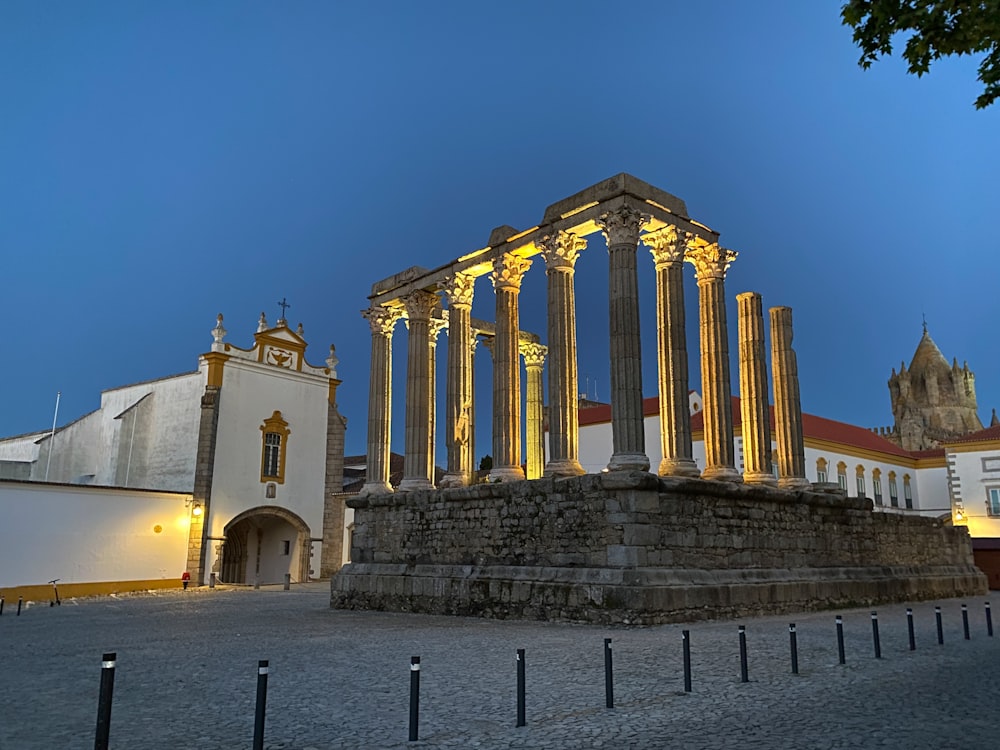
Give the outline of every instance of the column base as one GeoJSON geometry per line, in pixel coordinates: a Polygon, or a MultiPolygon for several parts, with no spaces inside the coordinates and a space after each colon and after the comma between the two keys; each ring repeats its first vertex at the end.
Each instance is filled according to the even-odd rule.
{"type": "Polygon", "coordinates": [[[773,474],[766,472],[745,472],[743,475],[743,483],[748,484],[773,487],[778,485],[778,481],[773,474]]]}
{"type": "Polygon", "coordinates": [[[708,480],[735,483],[743,483],[743,477],[735,468],[726,466],[719,466],[715,467],[708,467],[702,473],[702,478],[708,480]]]}
{"type": "Polygon", "coordinates": [[[693,459],[681,458],[663,458],[658,468],[658,476],[700,477],[701,473],[693,459]]]}
{"type": "Polygon", "coordinates": [[[613,471],[636,470],[649,472],[650,466],[650,462],[648,456],[643,453],[622,452],[613,454],[607,467],[608,471],[613,471]]]}
{"type": "Polygon", "coordinates": [[[525,479],[525,475],[523,469],[519,466],[496,466],[489,472],[488,479],[489,482],[502,482],[521,481],[525,479]]]}
{"type": "Polygon", "coordinates": [[[386,482],[366,482],[359,492],[359,496],[364,496],[388,494],[392,494],[394,491],[390,484],[386,482]]]}
{"type": "Polygon", "coordinates": [[[778,479],[777,484],[778,488],[782,489],[795,490],[811,488],[812,484],[810,481],[802,477],[782,477],[778,479]]]}
{"type": "Polygon", "coordinates": [[[396,492],[403,492],[425,490],[429,490],[434,489],[434,485],[429,479],[421,477],[411,478],[403,478],[396,492]]]}
{"type": "Polygon", "coordinates": [[[543,476],[548,477],[553,476],[557,477],[574,476],[579,476],[586,473],[577,459],[561,459],[559,460],[551,460],[544,468],[543,476]]]}
{"type": "Polygon", "coordinates": [[[443,476],[440,481],[438,486],[443,489],[448,488],[464,487],[469,485],[469,481],[467,477],[459,473],[450,473],[443,476]]]}

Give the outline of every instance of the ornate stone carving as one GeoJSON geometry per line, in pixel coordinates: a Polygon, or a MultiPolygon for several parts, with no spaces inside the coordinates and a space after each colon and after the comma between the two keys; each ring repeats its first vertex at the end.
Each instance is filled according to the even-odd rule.
{"type": "Polygon", "coordinates": [[[522,278],[530,267],[532,262],[525,258],[508,253],[506,253],[495,260],[493,265],[494,269],[490,277],[495,290],[502,289],[519,290],[522,278]]]}
{"type": "Polygon", "coordinates": [[[609,248],[613,246],[623,244],[637,246],[641,229],[651,217],[627,205],[603,214],[595,221],[600,226],[605,237],[609,248]]]}
{"type": "Polygon", "coordinates": [[[545,359],[548,353],[548,347],[538,343],[528,342],[520,342],[519,347],[520,353],[524,359],[525,366],[528,368],[533,367],[540,367],[544,366],[545,359]]]}
{"type": "Polygon", "coordinates": [[[460,272],[456,272],[447,276],[441,287],[450,306],[461,305],[471,306],[473,302],[474,292],[475,277],[469,274],[460,272]]]}
{"type": "Polygon", "coordinates": [[[728,268],[738,255],[736,251],[722,247],[717,243],[711,243],[697,236],[688,235],[687,244],[687,251],[684,259],[695,267],[696,277],[699,281],[707,279],[724,279],[728,268]]]}
{"type": "Polygon", "coordinates": [[[440,332],[448,327],[449,322],[446,316],[442,318],[431,318],[429,322],[429,331],[431,342],[435,343],[440,332]]]}
{"type": "Polygon", "coordinates": [[[409,320],[429,320],[433,311],[439,306],[439,299],[436,294],[420,290],[411,293],[402,299],[405,311],[409,320]]]}
{"type": "Polygon", "coordinates": [[[378,334],[386,337],[391,336],[394,327],[402,315],[402,311],[398,308],[392,307],[375,306],[361,311],[361,315],[369,321],[371,331],[373,335],[378,334]]]}
{"type": "Polygon", "coordinates": [[[666,226],[659,230],[642,236],[642,241],[649,247],[656,268],[660,269],[675,264],[683,262],[687,243],[686,233],[682,232],[675,226],[666,226]]]}
{"type": "Polygon", "coordinates": [[[547,235],[537,244],[548,270],[559,269],[573,270],[580,253],[586,248],[587,244],[586,240],[568,232],[561,231],[554,235],[547,235]]]}

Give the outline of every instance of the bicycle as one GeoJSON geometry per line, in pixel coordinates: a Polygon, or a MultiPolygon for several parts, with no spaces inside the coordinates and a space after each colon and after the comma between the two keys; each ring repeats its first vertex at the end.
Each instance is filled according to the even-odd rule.
{"type": "Polygon", "coordinates": [[[49,581],[52,584],[55,598],[54,601],[50,601],[50,608],[57,605],[61,606],[61,601],[60,599],[57,584],[56,586],[58,580],[62,580],[57,578],[49,581]]]}

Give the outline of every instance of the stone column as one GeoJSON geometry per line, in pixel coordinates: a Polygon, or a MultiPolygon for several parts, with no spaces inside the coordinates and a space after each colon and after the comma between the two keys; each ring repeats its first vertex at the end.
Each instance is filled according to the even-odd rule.
{"type": "Polygon", "coordinates": [[[700,472],[693,458],[690,424],[690,406],[683,289],[683,264],[687,238],[675,227],[669,226],[643,237],[643,241],[650,249],[656,268],[660,431],[662,459],[657,472],[662,476],[699,476],[700,472]]]}
{"type": "Polygon", "coordinates": [[[741,412],[744,465],[743,479],[745,483],[773,486],[777,483],[772,472],[771,434],[769,413],[766,350],[761,295],[754,292],[745,292],[737,295],[738,309],[739,364],[741,412]]]}
{"type": "Polygon", "coordinates": [[[541,478],[544,464],[543,396],[543,368],[548,348],[540,344],[523,342],[520,346],[520,351],[524,359],[527,375],[526,416],[526,439],[527,444],[526,479],[541,478]]]}
{"type": "Polygon", "coordinates": [[[651,464],[645,452],[642,397],[637,261],[636,257],[640,230],[648,220],[647,216],[626,205],[600,216],[597,221],[607,240],[609,256],[609,298],[611,389],[613,453],[608,465],[609,471],[635,469],[647,472],[651,464]]]}
{"type": "Polygon", "coordinates": [[[496,329],[494,345],[493,392],[493,468],[489,475],[490,481],[512,481],[525,479],[521,463],[521,400],[519,354],[519,325],[518,298],[521,280],[531,264],[530,260],[510,254],[505,254],[494,261],[494,270],[491,276],[496,296],[496,329]]]}
{"type": "Polygon", "coordinates": [[[372,335],[368,413],[368,430],[366,482],[360,491],[360,495],[368,495],[389,493],[393,491],[389,482],[390,438],[392,376],[392,353],[391,349],[393,328],[402,315],[401,309],[375,306],[361,312],[369,322],[372,335]]]}
{"type": "Polygon", "coordinates": [[[774,307],[769,309],[771,329],[772,371],[774,382],[774,404],[779,472],[778,487],[786,489],[807,488],[811,484],[806,478],[802,417],[796,355],[792,347],[792,310],[788,307],[774,307]]]}
{"type": "Polygon", "coordinates": [[[574,278],[575,264],[580,252],[586,248],[586,240],[564,231],[555,235],[545,237],[540,244],[541,253],[546,264],[548,296],[548,339],[550,352],[548,369],[549,391],[549,436],[550,458],[544,469],[545,476],[571,476],[585,473],[579,461],[578,378],[574,278]]]}
{"type": "Polygon", "coordinates": [[[702,478],[732,482],[742,482],[742,476],[735,468],[735,457],[731,400],[731,391],[724,281],[727,269],[737,256],[736,252],[705,241],[697,237],[690,237],[685,259],[694,265],[699,289],[699,313],[701,374],[703,393],[704,440],[707,464],[702,474],[702,478]]]}
{"type": "Polygon", "coordinates": [[[406,393],[404,475],[398,491],[407,491],[433,488],[433,470],[431,453],[429,449],[431,429],[431,397],[432,375],[430,320],[432,313],[438,305],[438,295],[418,290],[403,299],[408,321],[409,330],[406,393]]]}
{"type": "Polygon", "coordinates": [[[472,430],[473,388],[473,356],[475,341],[472,337],[471,326],[471,308],[473,300],[475,276],[459,272],[449,275],[442,287],[448,303],[448,358],[446,380],[446,439],[448,451],[446,475],[442,478],[441,487],[456,487],[470,484],[473,468],[470,454],[472,430]]]}
{"type": "Polygon", "coordinates": [[[433,485],[436,479],[436,440],[437,406],[436,398],[437,392],[436,378],[437,364],[437,357],[436,350],[438,337],[441,331],[449,326],[449,320],[448,311],[442,311],[443,317],[439,318],[432,317],[429,322],[430,352],[430,371],[429,442],[428,447],[429,455],[430,477],[433,485]]]}

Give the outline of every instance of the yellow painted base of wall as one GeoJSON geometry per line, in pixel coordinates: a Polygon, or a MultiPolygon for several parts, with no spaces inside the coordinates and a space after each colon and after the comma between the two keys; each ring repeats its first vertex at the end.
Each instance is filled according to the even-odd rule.
{"type": "MultiPolygon", "coordinates": [[[[182,585],[180,579],[153,579],[147,580],[58,584],[60,599],[106,595],[116,593],[124,593],[157,589],[180,589],[182,585]]],[[[53,586],[48,584],[0,588],[0,594],[5,600],[5,608],[15,604],[20,596],[26,602],[49,602],[54,600],[53,586]]]]}

